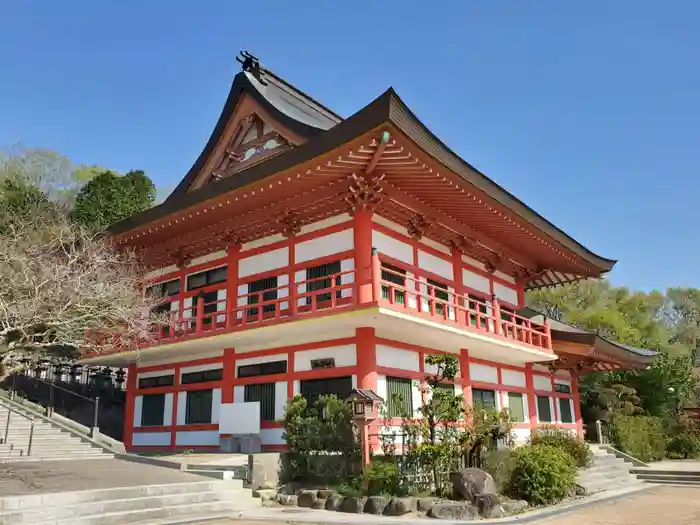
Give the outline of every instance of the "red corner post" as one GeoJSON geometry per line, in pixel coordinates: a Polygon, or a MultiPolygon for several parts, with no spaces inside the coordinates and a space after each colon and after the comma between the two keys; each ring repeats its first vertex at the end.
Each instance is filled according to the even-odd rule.
{"type": "Polygon", "coordinates": [[[357,294],[357,302],[360,304],[367,304],[371,303],[376,299],[373,297],[372,244],[372,212],[365,210],[357,210],[353,216],[354,227],[353,231],[354,235],[354,256],[356,272],[357,294]]]}
{"type": "MultiPolygon", "coordinates": [[[[358,388],[377,391],[377,369],[375,329],[370,327],[361,327],[356,329],[357,383],[358,388]]],[[[379,448],[379,438],[376,434],[379,427],[379,422],[375,421],[367,424],[363,432],[367,432],[365,441],[368,452],[379,448]]]]}
{"type": "Polygon", "coordinates": [[[570,372],[572,396],[572,400],[574,405],[574,414],[576,425],[577,432],[578,436],[582,439],[584,438],[584,433],[583,422],[581,414],[580,394],[579,391],[578,376],[574,370],[570,372]]]}
{"type": "Polygon", "coordinates": [[[133,363],[128,366],[126,382],[126,399],[124,419],[124,430],[123,437],[125,448],[127,451],[132,447],[133,439],[134,418],[135,406],[135,393],[137,386],[137,367],[135,363],[133,363]]]}

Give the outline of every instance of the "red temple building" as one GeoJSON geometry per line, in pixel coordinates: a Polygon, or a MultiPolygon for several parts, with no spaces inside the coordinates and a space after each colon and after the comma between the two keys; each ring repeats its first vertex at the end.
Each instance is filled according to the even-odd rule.
{"type": "MultiPolygon", "coordinates": [[[[625,347],[557,323],[524,308],[525,290],[603,276],[616,263],[590,251],[452,152],[418,119],[391,88],[346,120],[260,65],[255,58],[244,54],[242,71],[236,75],[220,117],[201,155],[166,201],[111,228],[114,243],[142,251],[150,268],[148,287],[167,296],[159,310],[171,317],[171,323],[152,327],[153,341],[139,350],[84,357],[83,363],[129,368],[124,442],[128,450],[219,449],[223,438],[253,435],[266,451],[285,449],[280,420],[287,400],[299,393],[311,400],[322,394],[348,395],[353,388],[371,389],[386,401],[389,417],[417,410],[422,398],[416,386],[430,371],[424,356],[445,351],[459,357],[460,375],[451,387],[469,402],[510,410],[519,441],[540,425],[556,425],[582,433],[577,382],[579,372],[645,364],[653,353],[625,347]]],[[[399,420],[382,421],[388,433],[399,420]]]]}

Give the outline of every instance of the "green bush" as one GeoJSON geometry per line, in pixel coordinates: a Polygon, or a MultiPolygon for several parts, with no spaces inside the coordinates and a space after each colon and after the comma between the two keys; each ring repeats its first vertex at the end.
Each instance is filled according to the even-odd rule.
{"type": "Polygon", "coordinates": [[[400,496],[406,494],[406,490],[404,485],[401,480],[401,476],[397,466],[393,463],[382,461],[373,461],[365,470],[364,476],[367,484],[367,489],[366,491],[368,495],[377,495],[400,496]]]}
{"type": "Polygon", "coordinates": [[[512,474],[516,463],[516,457],[514,451],[509,448],[499,448],[501,449],[489,450],[482,454],[481,459],[480,467],[492,476],[501,494],[507,492],[512,474]]]}
{"type": "Polygon", "coordinates": [[[509,491],[512,497],[525,500],[532,505],[541,505],[557,503],[570,494],[574,485],[576,473],[576,467],[573,458],[567,453],[556,447],[549,445],[539,445],[537,446],[524,446],[519,448],[514,452],[515,458],[515,467],[511,475],[509,491]]]}
{"type": "Polygon", "coordinates": [[[664,459],[666,450],[666,436],[664,429],[663,421],[659,418],[648,416],[635,416],[616,414],[611,419],[609,430],[610,438],[615,447],[627,454],[642,461],[652,461],[664,459]]]}
{"type": "Polygon", "coordinates": [[[700,457],[700,433],[687,430],[676,435],[669,439],[666,450],[668,457],[675,459],[695,459],[700,457]]]}
{"type": "Polygon", "coordinates": [[[589,464],[591,457],[590,449],[587,443],[578,437],[573,435],[567,430],[554,427],[545,427],[537,430],[530,439],[530,444],[534,446],[547,445],[553,446],[569,454],[574,460],[577,466],[584,467],[589,464]]]}

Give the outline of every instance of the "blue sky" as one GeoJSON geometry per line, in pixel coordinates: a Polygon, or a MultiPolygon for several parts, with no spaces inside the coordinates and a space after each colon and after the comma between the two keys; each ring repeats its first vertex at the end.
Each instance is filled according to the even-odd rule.
{"type": "Polygon", "coordinates": [[[143,169],[165,190],[173,188],[195,160],[215,124],[238,65],[234,57],[242,47],[260,56],[264,64],[344,116],[352,114],[391,86],[443,141],[474,165],[598,254],[620,260],[611,277],[613,283],[647,290],[678,285],[700,286],[700,248],[697,213],[700,185],[697,159],[700,143],[700,1],[595,0],[461,1],[243,2],[200,0],[196,2],[45,0],[0,0],[0,145],[55,148],[78,163],[99,164],[116,170],[143,169]]]}

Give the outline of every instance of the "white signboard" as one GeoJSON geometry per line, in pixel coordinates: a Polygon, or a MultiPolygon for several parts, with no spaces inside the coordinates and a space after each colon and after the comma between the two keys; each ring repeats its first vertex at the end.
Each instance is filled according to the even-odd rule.
{"type": "Polygon", "coordinates": [[[229,403],[220,405],[219,420],[219,433],[236,435],[247,434],[260,434],[260,402],[255,402],[245,402],[229,403]]]}

